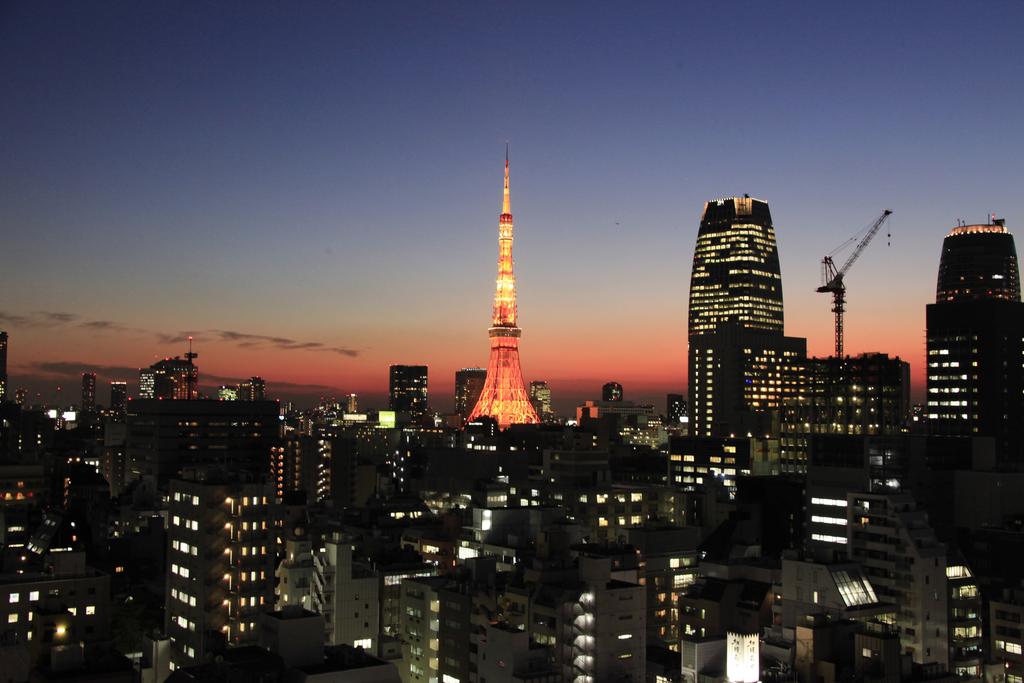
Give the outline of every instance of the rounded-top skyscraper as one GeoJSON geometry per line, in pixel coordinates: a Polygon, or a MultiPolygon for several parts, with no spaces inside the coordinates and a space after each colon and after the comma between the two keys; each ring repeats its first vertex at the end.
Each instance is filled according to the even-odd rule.
{"type": "Polygon", "coordinates": [[[690,431],[693,436],[724,436],[768,433],[784,401],[800,392],[799,372],[806,356],[806,339],[784,336],[783,298],[780,265],[770,211],[767,202],[744,195],[705,202],[694,252],[689,301],[689,371],[690,431]]]}
{"type": "Polygon", "coordinates": [[[1013,238],[1002,220],[993,219],[989,224],[956,226],[944,238],[937,280],[936,303],[926,306],[927,332],[927,393],[928,427],[931,434],[967,437],[992,437],[995,441],[997,467],[1024,470],[1024,440],[1018,422],[1024,411],[1024,305],[1021,301],[1017,257],[1013,238]]]}
{"type": "Polygon", "coordinates": [[[944,239],[938,274],[936,296],[936,303],[990,299],[1020,301],[1020,284],[1016,250],[1013,236],[1008,232],[1002,219],[996,219],[991,224],[958,226],[952,229],[944,239]]]}
{"type": "Polygon", "coordinates": [[[712,333],[726,322],[735,322],[744,328],[783,332],[783,299],[780,267],[773,225],[768,203],[746,196],[706,201],[699,228],[692,268],[689,301],[689,337],[712,333]]]}

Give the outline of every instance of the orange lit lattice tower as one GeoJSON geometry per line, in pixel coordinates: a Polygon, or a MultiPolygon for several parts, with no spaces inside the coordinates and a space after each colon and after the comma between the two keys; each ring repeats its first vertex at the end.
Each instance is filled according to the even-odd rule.
{"type": "Polygon", "coordinates": [[[499,244],[498,273],[492,320],[492,325],[489,330],[491,348],[485,383],[477,403],[470,415],[470,420],[483,416],[493,417],[503,429],[511,424],[538,423],[539,419],[526,391],[520,365],[518,344],[521,331],[517,324],[516,296],[512,254],[513,234],[513,219],[510,208],[509,173],[508,153],[506,149],[503,204],[502,212],[499,218],[499,244]]]}

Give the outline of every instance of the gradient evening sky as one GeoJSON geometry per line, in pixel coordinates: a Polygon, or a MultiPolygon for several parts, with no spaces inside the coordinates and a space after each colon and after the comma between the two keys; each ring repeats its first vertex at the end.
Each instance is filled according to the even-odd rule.
{"type": "Polygon", "coordinates": [[[848,276],[847,352],[882,350],[911,360],[915,385],[921,386],[925,304],[932,300],[942,237],[958,218],[982,223],[993,210],[1018,233],[1024,225],[1024,49],[1024,4],[1017,2],[795,3],[132,2],[7,2],[0,5],[0,326],[10,333],[11,386],[28,386],[50,400],[58,383],[74,402],[80,369],[99,366],[101,378],[137,379],[137,368],[183,350],[180,333],[195,332],[204,380],[262,374],[276,396],[358,392],[380,405],[390,362],[428,363],[435,408],[448,411],[455,368],[486,364],[505,139],[512,142],[512,192],[524,375],[550,381],[558,405],[597,395],[602,381],[619,380],[629,397],[664,404],[664,392],[686,389],[686,309],[691,259],[703,201],[746,192],[770,202],[780,247],[788,334],[808,337],[810,352],[825,355],[832,347],[829,297],[817,294],[820,258],[887,208],[893,209],[891,247],[882,234],[848,276]]]}

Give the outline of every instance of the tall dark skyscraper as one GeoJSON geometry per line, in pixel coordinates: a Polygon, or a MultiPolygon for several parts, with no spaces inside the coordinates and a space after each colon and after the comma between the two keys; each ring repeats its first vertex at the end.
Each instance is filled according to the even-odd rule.
{"type": "Polygon", "coordinates": [[[690,434],[697,436],[761,436],[776,429],[778,413],[785,401],[801,393],[807,340],[784,336],[783,299],[780,267],[770,211],[767,202],[745,196],[706,202],[700,224],[692,267],[689,308],[689,372],[690,434]]]}
{"type": "Polygon", "coordinates": [[[684,419],[688,417],[687,403],[684,396],[680,394],[667,394],[666,403],[666,414],[669,426],[678,426],[684,422],[684,419]]]}
{"type": "Polygon", "coordinates": [[[932,434],[992,437],[996,440],[998,462],[1004,467],[1017,468],[1024,466],[1024,454],[1019,420],[1024,413],[1024,305],[1020,298],[1019,272],[1014,241],[1001,219],[988,224],[957,226],[944,239],[937,282],[936,303],[927,305],[927,406],[929,430],[932,434]]]}
{"type": "Polygon", "coordinates": [[[7,360],[8,340],[8,334],[4,331],[0,331],[0,402],[7,400],[8,386],[7,360]]]}
{"type": "Polygon", "coordinates": [[[389,369],[389,399],[390,409],[397,412],[406,412],[415,419],[419,419],[425,416],[428,410],[428,368],[424,365],[391,365],[389,369]]]}
{"type": "Polygon", "coordinates": [[[547,382],[542,380],[530,381],[529,390],[530,401],[539,417],[542,421],[546,422],[550,421],[554,418],[554,414],[551,401],[551,391],[547,382]]]}
{"type": "Polygon", "coordinates": [[[110,394],[109,409],[112,414],[117,417],[123,417],[127,410],[127,404],[128,396],[127,383],[122,381],[112,381],[110,384],[110,394]]]}
{"type": "Polygon", "coordinates": [[[81,403],[80,408],[83,413],[91,413],[95,412],[96,404],[96,374],[91,372],[86,372],[82,375],[81,398],[81,403]]]}
{"type": "Polygon", "coordinates": [[[477,402],[486,380],[487,368],[463,368],[455,372],[455,412],[465,419],[467,418],[477,402]]]}
{"type": "Polygon", "coordinates": [[[621,384],[617,382],[608,382],[603,385],[602,390],[602,401],[623,401],[623,388],[621,384]]]}

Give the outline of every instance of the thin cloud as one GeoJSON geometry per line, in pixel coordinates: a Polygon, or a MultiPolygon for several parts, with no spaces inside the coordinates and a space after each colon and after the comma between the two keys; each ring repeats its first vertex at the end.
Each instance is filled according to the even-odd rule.
{"type": "Polygon", "coordinates": [[[321,342],[296,340],[290,338],[228,330],[186,331],[171,333],[156,332],[127,326],[112,320],[83,320],[75,314],[63,312],[39,311],[28,314],[22,314],[0,311],[0,324],[18,327],[47,327],[71,325],[95,332],[128,332],[154,335],[161,344],[182,344],[191,337],[196,342],[220,341],[233,344],[238,347],[247,349],[268,348],[290,351],[307,351],[328,352],[351,358],[359,357],[359,350],[346,347],[327,345],[321,342]]]}
{"type": "Polygon", "coordinates": [[[78,316],[74,314],[62,312],[49,312],[41,311],[36,313],[40,320],[46,323],[59,324],[64,324],[72,322],[78,319],[78,316]]]}
{"type": "Polygon", "coordinates": [[[223,341],[234,343],[243,348],[250,348],[269,347],[288,350],[326,351],[350,357],[358,357],[359,350],[342,347],[329,347],[320,342],[305,342],[287,338],[247,333],[230,330],[212,330],[211,332],[216,335],[223,341]]]}
{"type": "Polygon", "coordinates": [[[66,324],[74,321],[78,318],[73,314],[61,312],[38,311],[28,314],[17,314],[5,312],[0,312],[0,321],[23,327],[36,327],[66,324]]]}
{"type": "Polygon", "coordinates": [[[92,372],[106,377],[113,376],[137,376],[139,368],[91,363],[79,361],[38,361],[22,365],[32,373],[50,376],[71,377],[79,375],[84,372],[92,372]]]}
{"type": "Polygon", "coordinates": [[[94,321],[88,321],[80,323],[79,327],[85,328],[95,331],[121,331],[125,332],[130,331],[136,331],[131,328],[129,328],[112,321],[102,320],[98,320],[94,321]]]}
{"type": "Polygon", "coordinates": [[[5,311],[0,311],[0,322],[10,325],[21,326],[29,326],[31,323],[31,319],[27,316],[9,313],[5,311]]]}

